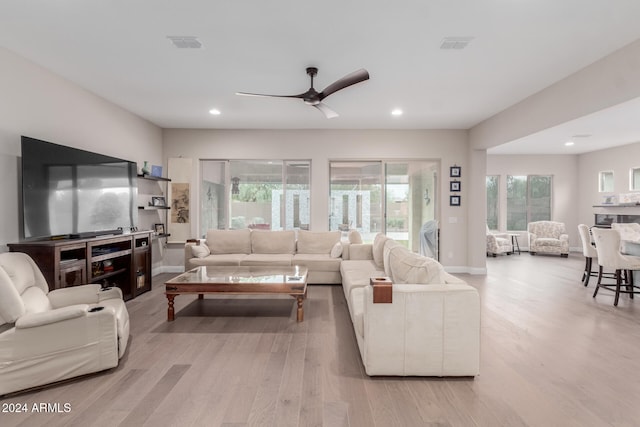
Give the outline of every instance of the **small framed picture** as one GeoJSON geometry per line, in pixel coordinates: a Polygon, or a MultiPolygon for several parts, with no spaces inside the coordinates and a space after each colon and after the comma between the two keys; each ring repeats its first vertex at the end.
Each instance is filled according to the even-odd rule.
{"type": "Polygon", "coordinates": [[[450,191],[453,192],[460,192],[461,190],[461,182],[459,181],[450,181],[450,191]]]}
{"type": "Polygon", "coordinates": [[[154,165],[152,165],[151,172],[151,176],[158,177],[162,177],[162,166],[154,165]]]}
{"type": "Polygon", "coordinates": [[[164,197],[158,196],[153,196],[151,199],[151,206],[160,207],[166,207],[166,201],[164,197]]]}
{"type": "Polygon", "coordinates": [[[450,206],[460,206],[461,204],[461,197],[458,195],[451,195],[450,198],[450,206]]]}
{"type": "Polygon", "coordinates": [[[461,167],[459,166],[451,166],[450,169],[450,177],[460,177],[461,175],[461,167]]]}
{"type": "Polygon", "coordinates": [[[154,224],[154,229],[155,233],[161,235],[161,234],[165,234],[164,226],[165,225],[161,223],[158,223],[154,224]]]}

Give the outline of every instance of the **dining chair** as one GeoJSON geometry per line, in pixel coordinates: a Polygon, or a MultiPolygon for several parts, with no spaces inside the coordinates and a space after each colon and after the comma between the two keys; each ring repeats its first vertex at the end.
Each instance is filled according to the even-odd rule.
{"type": "Polygon", "coordinates": [[[585,258],[585,266],[582,278],[583,286],[587,286],[591,277],[597,277],[599,272],[592,270],[593,258],[597,259],[597,251],[591,240],[591,236],[589,228],[586,224],[579,224],[578,227],[579,235],[581,239],[582,245],[583,254],[585,258]]]}
{"type": "Polygon", "coordinates": [[[596,248],[599,268],[598,282],[594,292],[593,297],[597,295],[599,289],[602,288],[615,292],[614,306],[618,306],[619,296],[622,293],[627,293],[633,300],[633,295],[640,292],[635,290],[640,288],[633,283],[633,270],[640,270],[640,257],[625,255],[620,252],[620,235],[618,231],[611,229],[594,228],[591,231],[593,236],[596,248]],[[615,271],[615,284],[602,284],[602,277],[603,268],[610,269],[615,271]],[[625,278],[625,289],[621,289],[622,285],[622,274],[623,270],[625,278]]]}

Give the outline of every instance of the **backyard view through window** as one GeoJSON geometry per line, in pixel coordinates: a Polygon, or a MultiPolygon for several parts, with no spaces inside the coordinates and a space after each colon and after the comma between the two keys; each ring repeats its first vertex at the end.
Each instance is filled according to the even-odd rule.
{"type": "Polygon", "coordinates": [[[200,221],[201,235],[205,234],[207,229],[241,229],[246,228],[267,230],[308,229],[310,221],[310,160],[201,160],[201,197],[200,221]]]}
{"type": "Polygon", "coordinates": [[[515,176],[507,175],[507,229],[511,231],[521,231],[526,230],[529,222],[551,219],[552,181],[552,176],[531,175],[527,176],[515,176]]]}
{"type": "Polygon", "coordinates": [[[487,226],[492,230],[499,230],[499,176],[486,176],[487,210],[487,226]]]}
{"type": "Polygon", "coordinates": [[[430,253],[424,255],[437,257],[437,242],[432,241],[437,238],[436,207],[436,179],[439,162],[424,160],[398,161],[330,161],[330,187],[329,214],[330,230],[358,230],[365,242],[372,242],[377,233],[382,232],[415,252],[423,252],[426,246],[421,244],[422,235],[427,227],[436,236],[428,236],[435,247],[430,247],[430,253]]]}

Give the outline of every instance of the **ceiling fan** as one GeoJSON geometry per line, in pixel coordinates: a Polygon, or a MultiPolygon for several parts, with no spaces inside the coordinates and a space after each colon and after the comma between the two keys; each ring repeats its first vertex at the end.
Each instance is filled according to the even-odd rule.
{"type": "Polygon", "coordinates": [[[240,92],[236,92],[237,95],[263,97],[299,98],[303,100],[305,104],[313,106],[322,112],[328,119],[333,118],[339,115],[322,102],[328,96],[340,90],[369,79],[369,73],[364,69],[360,69],[345,76],[326,87],[322,92],[317,92],[313,86],[313,80],[319,70],[315,67],[308,67],[305,72],[310,76],[311,82],[311,88],[302,94],[294,95],[278,95],[260,94],[240,92]]]}

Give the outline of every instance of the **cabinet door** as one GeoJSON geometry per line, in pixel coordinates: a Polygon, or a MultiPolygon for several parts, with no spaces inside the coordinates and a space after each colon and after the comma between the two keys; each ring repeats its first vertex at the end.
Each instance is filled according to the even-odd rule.
{"type": "Polygon", "coordinates": [[[81,285],[86,283],[87,278],[86,271],[86,263],[76,263],[68,265],[60,265],[59,287],[65,288],[63,287],[76,286],[81,285]]]}
{"type": "Polygon", "coordinates": [[[134,297],[144,292],[151,290],[151,270],[150,266],[151,262],[151,254],[149,248],[139,248],[134,251],[134,267],[133,269],[134,297]]]}

